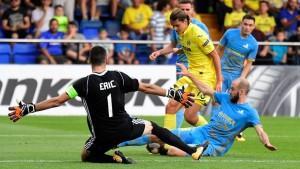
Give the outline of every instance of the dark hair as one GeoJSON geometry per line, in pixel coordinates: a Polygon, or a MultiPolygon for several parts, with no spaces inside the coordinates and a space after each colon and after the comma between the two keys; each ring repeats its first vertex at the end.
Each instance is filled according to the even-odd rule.
{"type": "Polygon", "coordinates": [[[281,33],[285,33],[285,29],[283,28],[276,28],[274,32],[274,35],[277,36],[277,34],[281,33]]]}
{"type": "Polygon", "coordinates": [[[269,2],[266,0],[260,0],[259,4],[265,3],[265,5],[266,3],[269,8],[269,2]]]}
{"type": "Polygon", "coordinates": [[[63,8],[63,6],[59,4],[57,5],[55,5],[54,9],[56,10],[58,8],[63,8]]]}
{"type": "Polygon", "coordinates": [[[242,19],[242,21],[246,20],[244,19],[253,20],[255,24],[255,18],[251,15],[246,14],[242,19]]]}
{"type": "Polygon", "coordinates": [[[107,55],[106,51],[103,47],[99,46],[96,46],[92,48],[89,54],[89,59],[91,64],[94,65],[100,65],[104,63],[105,63],[106,59],[106,55],[107,55]]]}
{"type": "Polygon", "coordinates": [[[172,21],[176,21],[177,20],[182,21],[187,20],[189,22],[190,19],[188,15],[182,10],[178,8],[177,8],[173,10],[170,16],[170,20],[172,21]]]}
{"type": "Polygon", "coordinates": [[[75,21],[69,21],[68,24],[69,26],[72,25],[77,27],[78,29],[78,23],[75,21]]]}
{"type": "Polygon", "coordinates": [[[156,10],[157,9],[158,11],[162,11],[169,3],[169,0],[159,0],[157,4],[156,10]]]}
{"type": "Polygon", "coordinates": [[[177,3],[182,4],[189,4],[194,5],[194,4],[193,0],[179,0],[179,2],[177,3]]]}
{"type": "Polygon", "coordinates": [[[58,20],[54,18],[52,18],[49,22],[49,26],[53,23],[51,22],[55,22],[54,21],[58,23],[58,20]]]}

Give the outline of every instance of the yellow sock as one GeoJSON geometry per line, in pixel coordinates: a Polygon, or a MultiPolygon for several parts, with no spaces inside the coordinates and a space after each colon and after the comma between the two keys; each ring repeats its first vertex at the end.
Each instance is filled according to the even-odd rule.
{"type": "Polygon", "coordinates": [[[176,127],[176,114],[166,114],[164,118],[164,127],[168,129],[175,129],[176,127]]]}
{"type": "Polygon", "coordinates": [[[206,119],[201,115],[198,115],[198,121],[195,126],[202,126],[207,124],[208,123],[206,119]]]}

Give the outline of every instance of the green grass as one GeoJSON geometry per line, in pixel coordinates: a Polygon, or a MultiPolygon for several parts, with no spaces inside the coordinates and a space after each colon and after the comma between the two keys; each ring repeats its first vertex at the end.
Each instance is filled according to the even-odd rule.
{"type": "MultiPolygon", "coordinates": [[[[189,157],[168,157],[148,154],[143,146],[139,147],[125,147],[120,149],[125,155],[133,158],[138,163],[133,165],[109,164],[92,164],[80,162],[80,153],[84,143],[89,135],[86,123],[86,117],[59,117],[34,116],[27,117],[14,124],[9,121],[7,117],[0,117],[0,169],[26,168],[37,169],[79,168],[84,169],[96,168],[111,169],[127,168],[134,169],[159,168],[164,169],[197,168],[206,169],[204,168],[215,169],[245,169],[249,168],[264,169],[270,168],[275,169],[283,168],[286,169],[293,169],[300,168],[300,118],[276,118],[264,117],[262,120],[265,129],[269,135],[272,143],[280,149],[275,152],[271,152],[264,148],[258,139],[253,129],[248,129],[245,133],[247,141],[243,143],[235,143],[232,149],[223,157],[205,157],[198,161],[194,161],[189,157]]],[[[145,119],[150,119],[162,124],[162,117],[145,117],[145,119]]]]}

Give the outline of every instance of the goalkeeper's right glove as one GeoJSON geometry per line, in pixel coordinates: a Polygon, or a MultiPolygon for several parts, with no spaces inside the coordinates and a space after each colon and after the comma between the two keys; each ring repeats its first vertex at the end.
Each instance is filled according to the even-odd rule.
{"type": "Polygon", "coordinates": [[[195,95],[193,93],[185,92],[184,91],[184,87],[180,88],[182,89],[177,89],[177,90],[173,88],[171,88],[167,90],[166,97],[172,98],[173,99],[179,102],[187,108],[191,106],[194,101],[195,100],[191,97],[195,95]]]}
{"type": "Polygon", "coordinates": [[[24,116],[25,116],[30,113],[34,113],[35,111],[35,105],[32,103],[25,103],[22,101],[20,101],[18,102],[19,106],[9,107],[9,111],[10,109],[11,111],[8,115],[13,122],[15,122],[20,119],[24,116]]]}

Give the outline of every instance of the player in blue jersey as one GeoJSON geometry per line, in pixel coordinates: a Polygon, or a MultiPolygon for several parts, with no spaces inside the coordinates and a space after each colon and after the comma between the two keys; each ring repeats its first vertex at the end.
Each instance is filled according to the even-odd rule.
{"type": "Polygon", "coordinates": [[[245,15],[242,20],[241,27],[239,28],[228,29],[225,33],[221,39],[219,44],[217,48],[219,52],[220,56],[222,56],[221,62],[223,78],[224,78],[222,89],[225,92],[230,89],[232,81],[238,78],[246,78],[256,57],[258,48],[258,44],[255,38],[251,34],[255,27],[255,18],[249,15],[245,15]]]}
{"type": "MultiPolygon", "coordinates": [[[[255,27],[255,18],[249,15],[245,15],[242,20],[241,27],[239,28],[228,29],[225,33],[221,39],[219,44],[217,48],[220,56],[222,56],[221,61],[222,72],[223,78],[222,91],[225,92],[229,90],[231,86],[232,81],[238,78],[246,78],[256,57],[258,48],[258,44],[255,38],[251,34],[255,27]]],[[[238,141],[245,141],[244,137],[240,135],[237,137],[238,141]]],[[[213,111],[218,108],[214,107],[213,111]]]]}
{"type": "MultiPolygon", "coordinates": [[[[235,139],[235,136],[247,128],[254,127],[259,138],[263,145],[268,149],[274,152],[277,148],[270,143],[267,133],[264,131],[258,115],[257,111],[246,102],[247,96],[249,89],[249,82],[244,78],[240,78],[233,81],[229,92],[217,92],[207,85],[198,80],[193,74],[189,73],[183,64],[178,64],[182,69],[181,74],[189,77],[202,92],[213,97],[218,104],[220,104],[220,109],[212,115],[210,122],[206,125],[201,127],[181,128],[172,130],[172,132],[181,138],[186,144],[203,144],[209,142],[208,148],[203,153],[204,156],[223,156],[231,147],[235,139]]],[[[187,154],[177,148],[170,146],[160,146],[158,152],[174,156],[186,156],[187,154]]],[[[159,142],[153,135],[152,141],[159,142]]],[[[154,147],[149,147],[147,148],[154,152],[154,147]]]]}

